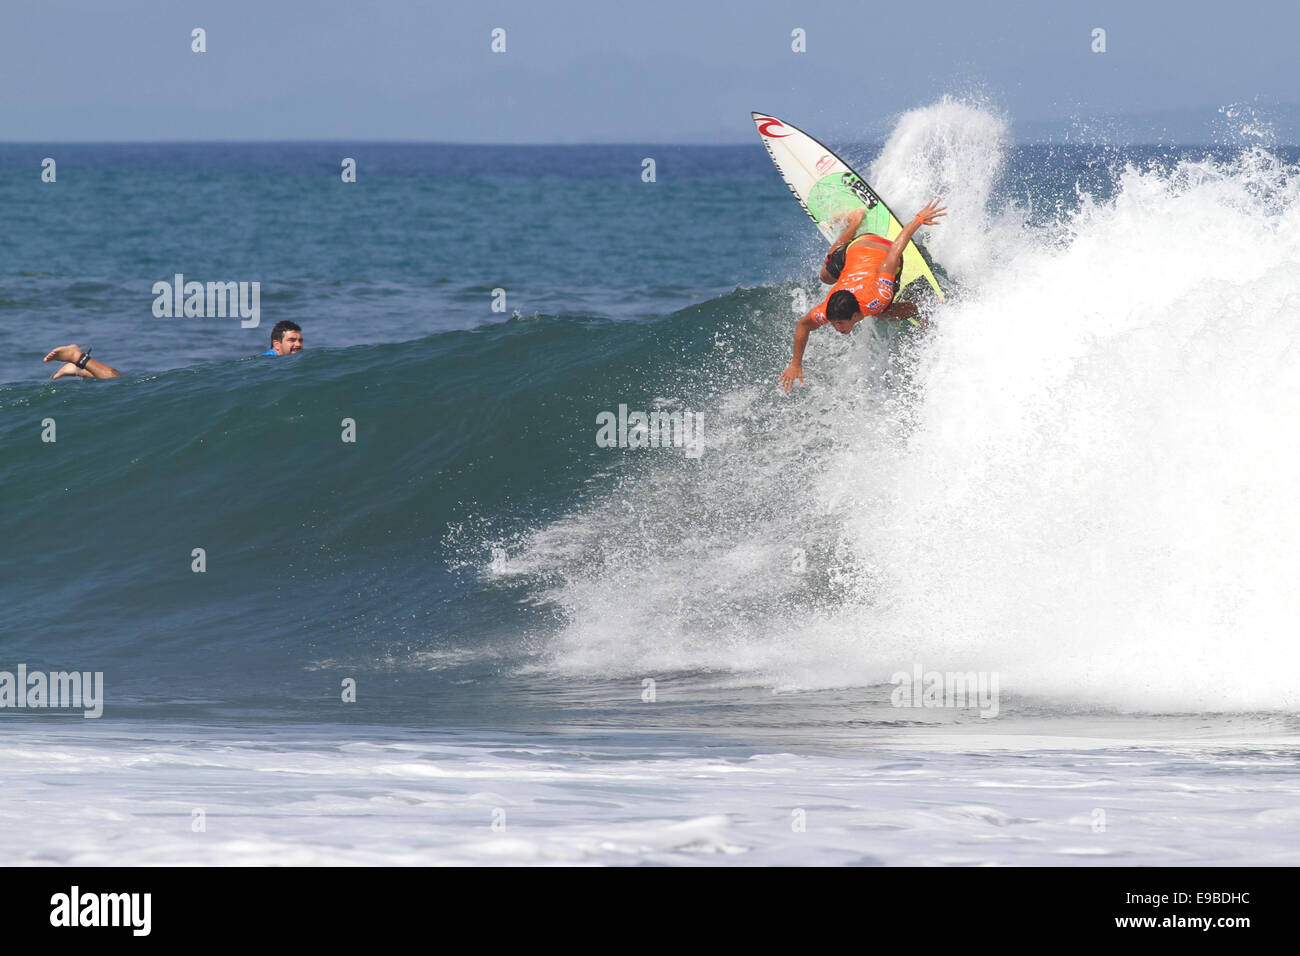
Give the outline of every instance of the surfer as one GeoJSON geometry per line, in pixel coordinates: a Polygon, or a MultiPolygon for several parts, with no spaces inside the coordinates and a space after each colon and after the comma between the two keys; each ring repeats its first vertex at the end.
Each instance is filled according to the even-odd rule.
{"type": "Polygon", "coordinates": [[[300,326],[291,321],[282,320],[273,327],[271,339],[271,348],[259,355],[264,356],[280,356],[300,352],[304,346],[304,340],[300,326]]]}
{"type": "Polygon", "coordinates": [[[88,346],[83,350],[76,343],[50,350],[43,362],[60,361],[65,363],[53,374],[52,379],[69,376],[104,379],[121,377],[121,373],[116,369],[104,363],[90,358],[92,348],[88,346]]]}
{"type": "MultiPolygon", "coordinates": [[[[65,363],[52,375],[53,379],[69,376],[103,379],[121,377],[122,373],[109,365],[90,358],[92,349],[88,346],[84,350],[75,343],[49,351],[43,362],[60,361],[65,363]]],[[[259,356],[279,356],[297,353],[304,348],[304,340],[301,327],[292,321],[282,320],[275,325],[272,331],[271,348],[259,356]]]]}
{"type": "Polygon", "coordinates": [[[792,361],[779,378],[783,390],[790,393],[796,381],[803,383],[801,363],[810,332],[828,323],[842,334],[848,334],[856,324],[870,315],[880,320],[894,321],[917,316],[916,303],[893,303],[903,251],[921,225],[935,225],[947,210],[932,201],[921,210],[892,243],[879,235],[869,234],[853,238],[863,218],[863,210],[850,213],[845,227],[828,254],[821,276],[823,283],[835,283],[825,300],[796,323],[792,361]]]}

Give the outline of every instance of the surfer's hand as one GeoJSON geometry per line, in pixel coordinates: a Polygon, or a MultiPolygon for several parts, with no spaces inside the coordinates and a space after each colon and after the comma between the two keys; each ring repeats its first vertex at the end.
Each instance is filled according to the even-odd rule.
{"type": "Polygon", "coordinates": [[[80,358],[82,351],[76,343],[51,350],[42,361],[47,362],[54,360],[68,362],[74,362],[80,358]]]}
{"type": "Polygon", "coordinates": [[[933,225],[937,223],[938,219],[946,215],[946,207],[939,206],[937,200],[933,200],[917,214],[915,218],[919,220],[922,225],[933,225]]]}
{"type": "Polygon", "coordinates": [[[796,380],[803,385],[802,370],[801,366],[791,363],[783,373],[780,378],[780,385],[786,393],[790,393],[796,380]]]}

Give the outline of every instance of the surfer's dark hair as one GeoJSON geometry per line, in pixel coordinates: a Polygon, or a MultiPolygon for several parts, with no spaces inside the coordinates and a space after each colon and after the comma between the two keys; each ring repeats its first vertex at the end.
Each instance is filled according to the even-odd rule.
{"type": "Polygon", "coordinates": [[[838,279],[844,267],[846,255],[847,245],[839,247],[831,252],[827,257],[825,263],[825,268],[828,275],[833,279],[838,279]]]}
{"type": "Polygon", "coordinates": [[[300,326],[293,322],[288,320],[281,320],[273,327],[271,335],[271,342],[277,342],[282,341],[285,332],[290,331],[302,332],[300,326]]]}
{"type": "Polygon", "coordinates": [[[827,301],[826,312],[828,320],[846,320],[851,318],[861,310],[859,303],[854,294],[847,290],[841,290],[832,294],[827,301]]]}

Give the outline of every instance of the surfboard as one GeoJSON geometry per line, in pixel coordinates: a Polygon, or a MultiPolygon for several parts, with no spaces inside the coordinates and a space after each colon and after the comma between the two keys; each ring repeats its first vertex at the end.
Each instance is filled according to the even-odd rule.
{"type": "MultiPolygon", "coordinates": [[[[833,225],[831,220],[855,209],[865,209],[865,214],[858,234],[873,233],[892,240],[902,232],[902,223],[863,178],[829,148],[801,130],[768,114],[751,112],[761,139],[778,171],[801,206],[830,243],[836,239],[842,226],[833,225]]],[[[946,298],[936,278],[932,261],[922,246],[913,239],[905,249],[899,279],[899,299],[920,279],[941,302],[946,298]]],[[[925,286],[911,288],[909,298],[914,299],[925,286]]]]}

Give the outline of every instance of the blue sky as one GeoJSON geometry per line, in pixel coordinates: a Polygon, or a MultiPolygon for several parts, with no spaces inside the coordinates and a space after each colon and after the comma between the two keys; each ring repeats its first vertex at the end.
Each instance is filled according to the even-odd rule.
{"type": "Polygon", "coordinates": [[[1019,136],[1119,114],[1158,114],[1174,124],[1201,122],[1172,114],[1204,116],[1227,104],[1254,104],[1290,136],[1300,8],[1242,3],[1049,2],[824,3],[784,0],[616,3],[581,0],[470,3],[457,0],[107,0],[7,0],[0,15],[0,141],[53,141],[340,139],[513,143],[562,142],[750,142],[750,109],[794,116],[834,137],[869,139],[887,131],[897,114],[947,95],[983,98],[1009,115],[1019,136]],[[190,30],[207,29],[207,53],[190,52],[190,30]],[[506,53],[490,52],[491,30],[506,29],[506,53]],[[806,30],[807,53],[791,52],[791,30],[806,30]],[[1093,28],[1106,29],[1106,53],[1091,52],[1093,28]]]}

